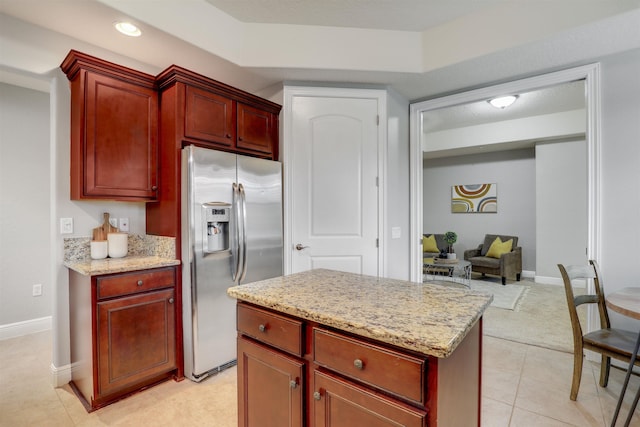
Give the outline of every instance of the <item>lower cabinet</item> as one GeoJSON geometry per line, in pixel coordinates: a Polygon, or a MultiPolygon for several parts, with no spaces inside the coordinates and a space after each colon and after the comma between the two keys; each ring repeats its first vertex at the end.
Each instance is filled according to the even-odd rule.
{"type": "Polygon", "coordinates": [[[238,427],[261,426],[273,426],[302,427],[303,423],[304,362],[265,346],[257,344],[242,337],[238,337],[238,367],[239,377],[243,380],[238,382],[238,400],[246,403],[239,408],[238,417],[238,427]]]}
{"type": "Polygon", "coordinates": [[[382,427],[402,426],[411,427],[424,427],[426,423],[426,413],[375,393],[371,390],[360,386],[337,376],[315,370],[313,374],[314,426],[319,427],[351,427],[355,426],[382,427]]]}
{"type": "Polygon", "coordinates": [[[90,412],[148,386],[174,376],[177,370],[176,355],[176,330],[175,267],[163,268],[98,276],[85,276],[70,270],[70,315],[72,378],[72,386],[90,412]]]}
{"type": "Polygon", "coordinates": [[[243,303],[238,303],[238,409],[240,427],[279,427],[283,426],[346,427],[362,426],[369,427],[426,427],[428,423],[426,392],[427,358],[408,354],[325,328],[321,325],[286,316],[243,303]]]}

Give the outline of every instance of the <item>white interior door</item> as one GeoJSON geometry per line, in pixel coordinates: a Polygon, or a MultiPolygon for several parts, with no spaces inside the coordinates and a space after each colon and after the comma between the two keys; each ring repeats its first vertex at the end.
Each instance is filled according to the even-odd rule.
{"type": "Polygon", "coordinates": [[[288,141],[286,165],[289,169],[289,192],[290,250],[291,272],[298,272],[316,268],[325,268],[370,275],[378,275],[378,235],[379,231],[378,180],[378,149],[379,137],[378,128],[379,100],[374,98],[323,96],[292,96],[290,108],[290,140],[288,141]]]}

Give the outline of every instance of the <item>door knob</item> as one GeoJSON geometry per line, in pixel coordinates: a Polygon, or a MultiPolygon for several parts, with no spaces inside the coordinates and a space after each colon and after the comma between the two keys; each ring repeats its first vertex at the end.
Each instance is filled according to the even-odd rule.
{"type": "Polygon", "coordinates": [[[302,244],[298,243],[295,247],[296,250],[300,251],[306,248],[308,248],[308,246],[303,246],[302,244]]]}

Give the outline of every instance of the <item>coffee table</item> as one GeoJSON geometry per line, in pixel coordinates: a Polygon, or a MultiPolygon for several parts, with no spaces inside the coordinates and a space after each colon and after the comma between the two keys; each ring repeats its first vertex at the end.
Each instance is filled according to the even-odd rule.
{"type": "Polygon", "coordinates": [[[424,261],[423,266],[423,280],[435,280],[445,278],[453,282],[458,283],[470,288],[471,264],[469,261],[461,260],[447,260],[435,258],[431,261],[424,261]]]}

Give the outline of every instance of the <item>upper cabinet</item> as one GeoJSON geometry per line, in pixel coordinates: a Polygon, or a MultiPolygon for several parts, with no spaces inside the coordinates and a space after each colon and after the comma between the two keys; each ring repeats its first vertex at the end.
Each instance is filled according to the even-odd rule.
{"type": "Polygon", "coordinates": [[[165,216],[165,207],[172,206],[171,217],[148,218],[157,234],[177,236],[180,221],[178,191],[180,183],[180,150],[183,146],[191,144],[268,159],[278,160],[280,105],[174,65],[155,77],[72,50],[61,64],[61,68],[71,82],[71,200],[102,199],[129,201],[160,202],[150,210],[165,216]]]}
{"type": "MultiPolygon", "coordinates": [[[[227,85],[177,66],[171,66],[157,77],[162,106],[162,123],[171,126],[171,137],[176,139],[179,145],[194,144],[217,149],[278,160],[278,123],[281,106],[227,85]]],[[[163,138],[168,136],[163,131],[163,138]]]]}
{"type": "Polygon", "coordinates": [[[63,61],[61,68],[71,82],[71,200],[104,199],[130,201],[153,201],[157,199],[158,171],[158,95],[153,76],[107,62],[72,50],[63,61]]]}

